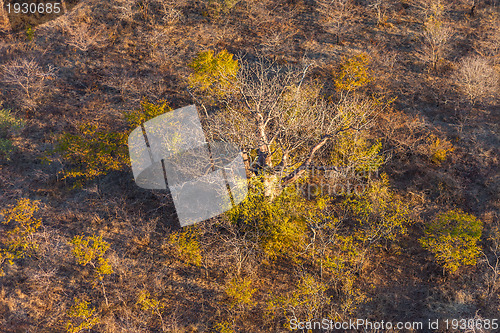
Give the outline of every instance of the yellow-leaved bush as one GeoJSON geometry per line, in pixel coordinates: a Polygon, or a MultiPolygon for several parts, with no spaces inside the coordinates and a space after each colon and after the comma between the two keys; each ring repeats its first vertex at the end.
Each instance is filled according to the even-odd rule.
{"type": "Polygon", "coordinates": [[[311,320],[315,318],[321,318],[323,315],[323,309],[330,304],[330,299],[326,294],[326,292],[328,285],[320,281],[312,275],[304,275],[300,280],[293,291],[285,295],[273,295],[267,304],[268,308],[267,310],[273,317],[276,312],[281,310],[287,319],[287,322],[294,318],[300,318],[301,321],[311,320]]]}
{"type": "Polygon", "coordinates": [[[99,236],[93,235],[89,237],[85,237],[84,235],[76,235],[69,243],[73,254],[77,263],[83,266],[90,265],[93,269],[95,277],[93,284],[94,288],[97,284],[101,284],[103,295],[106,301],[106,304],[109,305],[103,280],[105,275],[111,274],[114,272],[112,267],[109,263],[108,259],[104,258],[105,253],[109,249],[110,245],[99,236]]]}
{"type": "Polygon", "coordinates": [[[133,111],[124,113],[124,117],[127,124],[128,130],[118,131],[112,131],[95,124],[83,123],[78,126],[76,133],[65,132],[59,138],[55,148],[54,152],[59,154],[71,167],[67,170],[63,171],[63,179],[69,178],[76,179],[76,186],[82,186],[84,182],[88,181],[112,171],[122,170],[129,165],[128,150],[127,146],[128,132],[139,126],[143,123],[155,117],[172,110],[165,101],[160,101],[155,104],[145,100],[141,102],[141,108],[133,111]]]}
{"type": "Polygon", "coordinates": [[[374,181],[361,196],[351,196],[344,201],[344,205],[351,214],[354,221],[358,228],[355,233],[356,237],[363,242],[369,244],[378,244],[385,243],[397,240],[401,236],[406,235],[408,230],[407,228],[412,222],[410,205],[408,203],[398,198],[396,194],[389,188],[389,181],[386,174],[382,174],[380,181],[374,181]]]}
{"type": "Polygon", "coordinates": [[[361,290],[356,284],[364,257],[364,253],[367,249],[363,248],[362,244],[355,236],[349,235],[346,236],[338,234],[333,237],[328,253],[318,257],[317,260],[321,266],[322,270],[323,279],[328,282],[329,287],[336,291],[337,298],[336,303],[341,313],[348,314],[353,314],[360,304],[364,303],[367,299],[366,292],[361,290]]]}
{"type": "Polygon", "coordinates": [[[223,50],[216,54],[212,50],[208,50],[199,53],[192,61],[189,65],[193,70],[193,74],[190,75],[189,80],[190,87],[211,95],[218,96],[222,96],[235,85],[237,72],[238,74],[239,65],[237,60],[233,59],[233,55],[227,51],[223,50]]]}
{"type": "Polygon", "coordinates": [[[334,73],[334,82],[335,86],[338,91],[352,91],[361,87],[367,84],[373,80],[368,70],[368,66],[370,61],[368,54],[362,53],[352,57],[344,59],[340,66],[339,72],[334,73]]]}
{"type": "Polygon", "coordinates": [[[144,289],[140,291],[136,304],[140,306],[143,311],[158,315],[162,326],[162,330],[165,331],[165,327],[162,314],[162,311],[165,307],[165,303],[161,301],[155,297],[151,295],[149,291],[144,289]]]}
{"type": "Polygon", "coordinates": [[[370,143],[368,139],[361,134],[354,130],[342,132],[336,141],[331,157],[332,164],[338,167],[351,168],[353,173],[361,173],[366,174],[378,171],[385,161],[385,157],[381,154],[382,144],[379,140],[374,143],[370,143]]]}
{"type": "Polygon", "coordinates": [[[17,201],[16,205],[5,208],[0,211],[1,223],[7,228],[6,232],[2,231],[0,237],[0,241],[7,246],[0,249],[0,276],[4,274],[1,268],[1,264],[6,261],[13,265],[13,260],[31,256],[38,247],[34,239],[34,234],[41,225],[41,219],[33,217],[35,213],[39,208],[39,202],[31,200],[27,198],[22,198],[17,201]]]}
{"type": "Polygon", "coordinates": [[[186,263],[194,265],[199,267],[202,263],[202,254],[200,246],[198,239],[198,234],[193,227],[189,227],[182,231],[175,232],[170,235],[169,242],[175,249],[177,253],[186,263]]]}
{"type": "Polygon", "coordinates": [[[109,249],[110,245],[99,236],[93,235],[89,237],[85,237],[84,235],[77,235],[69,242],[72,247],[72,254],[75,256],[77,263],[83,266],[89,265],[93,267],[98,280],[102,280],[104,275],[113,273],[113,270],[107,259],[104,258],[105,252],[109,249]]]}
{"type": "Polygon", "coordinates": [[[432,134],[427,138],[427,149],[430,160],[434,163],[439,164],[446,160],[448,153],[454,152],[454,147],[450,142],[445,139],[441,139],[436,136],[432,134]]]}
{"type": "Polygon", "coordinates": [[[296,187],[286,187],[280,194],[273,198],[267,197],[264,181],[253,179],[247,196],[243,202],[226,213],[230,220],[238,226],[246,235],[259,244],[264,253],[271,259],[275,259],[281,255],[296,258],[306,245],[307,235],[307,224],[321,217],[322,211],[326,205],[325,201],[321,198],[315,201],[309,201],[302,197],[296,187]]]}
{"type": "Polygon", "coordinates": [[[476,265],[481,249],[478,243],[481,237],[483,226],[481,221],[474,216],[466,213],[460,210],[450,210],[439,215],[424,228],[425,236],[419,240],[421,245],[426,249],[433,253],[437,262],[447,271],[452,273],[462,266],[467,265],[476,265]]]}
{"type": "Polygon", "coordinates": [[[257,289],[252,288],[252,280],[248,278],[235,277],[229,281],[229,282],[226,286],[225,291],[226,295],[230,298],[230,304],[231,308],[238,306],[242,308],[253,305],[252,298],[253,295],[257,289]]]}
{"type": "Polygon", "coordinates": [[[89,308],[90,302],[83,299],[75,298],[74,303],[71,307],[67,314],[71,319],[66,323],[66,331],[69,333],[76,333],[81,332],[85,330],[87,331],[91,329],[101,321],[96,315],[94,308],[89,308]]]}

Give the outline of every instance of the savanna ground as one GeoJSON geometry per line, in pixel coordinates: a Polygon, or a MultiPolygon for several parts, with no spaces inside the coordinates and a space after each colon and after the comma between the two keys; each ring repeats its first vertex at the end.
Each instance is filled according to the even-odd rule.
{"type": "Polygon", "coordinates": [[[499,87],[500,15],[498,1],[335,1],[238,1],[87,0],[68,3],[68,13],[44,23],[16,18],[14,30],[0,34],[0,189],[0,205],[3,220],[0,226],[0,332],[288,332],[290,320],[366,318],[375,321],[424,321],[438,318],[499,319],[500,307],[500,136],[499,87]],[[129,132],[134,119],[142,120],[193,103],[197,105],[208,138],[236,142],[254,165],[247,164],[251,196],[231,212],[187,228],[177,229],[175,210],[167,192],[144,190],[135,185],[123,140],[129,132]],[[294,190],[325,184],[362,184],[360,194],[294,190]],[[312,165],[332,168],[311,173],[312,165]]]}

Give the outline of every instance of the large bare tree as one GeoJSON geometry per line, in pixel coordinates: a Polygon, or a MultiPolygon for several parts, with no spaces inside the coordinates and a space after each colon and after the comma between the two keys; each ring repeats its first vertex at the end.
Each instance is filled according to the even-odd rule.
{"type": "Polygon", "coordinates": [[[243,149],[248,171],[258,174],[264,174],[273,178],[275,186],[280,189],[300,178],[314,163],[319,161],[332,142],[343,132],[349,130],[364,130],[369,124],[374,108],[371,102],[357,97],[346,98],[338,102],[327,101],[322,95],[321,86],[307,79],[308,66],[302,70],[281,66],[261,60],[251,63],[240,59],[240,69],[232,93],[228,94],[223,107],[209,119],[209,131],[212,138],[238,143],[243,149]]]}

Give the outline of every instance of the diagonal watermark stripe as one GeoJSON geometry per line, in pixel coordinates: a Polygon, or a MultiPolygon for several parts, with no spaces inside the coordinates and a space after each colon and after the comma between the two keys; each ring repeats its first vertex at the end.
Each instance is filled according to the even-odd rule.
{"type": "Polygon", "coordinates": [[[135,181],[138,186],[147,189],[170,189],[181,227],[186,226],[205,220],[223,213],[243,201],[247,194],[247,186],[245,169],[242,155],[240,149],[233,144],[222,142],[207,142],[203,131],[196,107],[191,105],[164,114],[147,121],[139,128],[134,129],[129,136],[128,142],[130,158],[135,181]]]}

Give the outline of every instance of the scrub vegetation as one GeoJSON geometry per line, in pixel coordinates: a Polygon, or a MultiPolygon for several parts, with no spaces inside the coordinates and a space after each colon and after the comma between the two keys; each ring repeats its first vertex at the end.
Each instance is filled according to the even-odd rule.
{"type": "Polygon", "coordinates": [[[439,0],[317,0],[178,0],[65,0],[58,15],[24,17],[0,14],[0,332],[286,332],[296,323],[324,318],[339,321],[360,318],[376,321],[423,321],[451,318],[496,318],[500,312],[500,10],[498,1],[439,0]],[[140,189],[134,182],[126,141],[130,132],[155,116],[195,103],[207,139],[234,143],[241,149],[248,180],[248,196],[230,211],[195,225],[180,228],[170,191],[140,189]]]}

